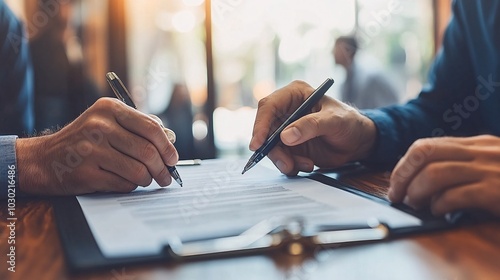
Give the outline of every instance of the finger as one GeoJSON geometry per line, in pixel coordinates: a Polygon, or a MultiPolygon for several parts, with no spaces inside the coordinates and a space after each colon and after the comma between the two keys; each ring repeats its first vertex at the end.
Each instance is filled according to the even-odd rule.
{"type": "Polygon", "coordinates": [[[474,171],[468,163],[462,162],[451,162],[443,161],[441,162],[433,162],[423,168],[414,178],[409,184],[405,200],[405,203],[417,209],[429,205],[431,198],[437,194],[448,190],[459,185],[469,184],[480,180],[479,175],[480,173],[474,171]]]}
{"type": "Polygon", "coordinates": [[[268,156],[274,164],[282,173],[287,175],[289,176],[293,176],[297,175],[298,171],[295,167],[294,159],[289,150],[286,150],[283,146],[279,145],[277,145],[269,152],[268,156]]]}
{"type": "Polygon", "coordinates": [[[176,136],[175,132],[170,129],[164,127],[163,129],[165,133],[166,134],[169,141],[173,144],[176,142],[176,136]]]}
{"type": "Polygon", "coordinates": [[[312,160],[306,157],[305,157],[294,155],[293,157],[295,166],[298,171],[307,172],[312,172],[314,167],[314,164],[312,160]]]}
{"type": "Polygon", "coordinates": [[[150,142],[143,138],[131,133],[120,127],[113,132],[115,133],[110,133],[108,137],[108,142],[114,149],[135,159],[145,165],[149,173],[160,186],[168,186],[171,182],[171,177],[156,147],[150,142]]]}
{"type": "Polygon", "coordinates": [[[280,124],[315,90],[306,83],[298,81],[296,81],[276,91],[267,97],[260,100],[259,102],[258,109],[253,129],[252,138],[249,146],[251,150],[256,150],[264,143],[267,137],[275,127],[275,124],[280,124]]]}
{"type": "Polygon", "coordinates": [[[498,203],[498,198],[500,194],[497,191],[496,195],[489,194],[487,190],[481,189],[485,186],[478,182],[478,183],[464,185],[448,190],[437,196],[433,200],[431,206],[432,213],[437,216],[441,216],[454,211],[464,209],[481,209],[489,211],[498,215],[500,214],[500,207],[498,203]]]}
{"type": "Polygon", "coordinates": [[[325,117],[323,112],[317,112],[305,116],[296,121],[283,130],[280,136],[283,143],[288,146],[293,146],[301,144],[316,137],[324,135],[331,131],[331,123],[325,117]]]}
{"type": "Polygon", "coordinates": [[[158,122],[146,115],[136,110],[133,111],[134,116],[126,119],[125,122],[123,119],[119,118],[116,119],[119,124],[126,129],[144,138],[150,142],[156,147],[160,154],[165,165],[174,166],[178,160],[178,154],[175,148],[168,138],[162,127],[158,122]]]}
{"type": "Polygon", "coordinates": [[[388,195],[390,200],[394,202],[401,202],[406,194],[408,185],[424,166],[428,165],[431,162],[447,160],[450,161],[469,161],[474,158],[460,145],[456,143],[448,142],[438,139],[422,139],[416,141],[409,149],[393,170],[390,181],[390,187],[388,195]]]}
{"type": "Polygon", "coordinates": [[[115,150],[116,149],[107,149],[106,152],[107,157],[99,161],[99,167],[104,170],[108,171],[115,174],[136,185],[143,186],[147,186],[151,184],[152,178],[146,166],[140,162],[133,158],[115,150]]]}
{"type": "Polygon", "coordinates": [[[149,114],[148,116],[152,118],[160,124],[160,125],[163,129],[167,136],[167,137],[172,144],[176,142],[176,134],[172,130],[167,128],[163,125],[163,121],[157,116],[153,114],[149,114]]]}
{"type": "Polygon", "coordinates": [[[148,116],[152,118],[156,121],[162,126],[163,126],[163,121],[157,116],[153,114],[148,114],[148,116]]]}
{"type": "Polygon", "coordinates": [[[121,192],[125,193],[130,192],[136,189],[137,185],[111,172],[101,169],[99,171],[94,184],[94,190],[101,192],[121,192]]]}

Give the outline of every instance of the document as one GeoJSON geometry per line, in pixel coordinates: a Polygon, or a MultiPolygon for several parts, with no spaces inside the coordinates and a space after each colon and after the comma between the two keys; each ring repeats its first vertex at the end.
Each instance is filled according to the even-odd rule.
{"type": "Polygon", "coordinates": [[[289,178],[279,173],[276,168],[269,168],[260,163],[242,176],[241,171],[246,162],[242,160],[204,160],[201,165],[176,167],[184,180],[184,188],[173,185],[162,189],[154,181],[149,187],[141,188],[127,194],[94,194],[78,196],[77,198],[98,246],[105,257],[142,256],[157,254],[168,244],[168,240],[175,236],[185,241],[219,237],[241,233],[263,220],[273,218],[301,217],[310,225],[353,223],[364,223],[372,217],[393,227],[414,226],[422,224],[419,219],[396,209],[321,183],[310,179],[302,178],[289,178]]]}

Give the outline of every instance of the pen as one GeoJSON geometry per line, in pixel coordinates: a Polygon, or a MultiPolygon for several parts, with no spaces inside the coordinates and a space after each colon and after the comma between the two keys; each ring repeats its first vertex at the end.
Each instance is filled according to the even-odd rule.
{"type": "Polygon", "coordinates": [[[311,110],[314,105],[323,97],[326,92],[333,84],[334,80],[328,77],[325,82],[318,87],[292,114],[288,119],[270,135],[260,148],[256,150],[247,163],[242,172],[242,175],[253,167],[267,155],[274,147],[279,141],[281,132],[289,125],[293,122],[297,120],[311,110]]]}
{"type": "MultiPolygon", "coordinates": [[[[128,91],[122,82],[117,75],[113,72],[106,73],[106,78],[117,98],[129,106],[133,108],[137,109],[137,107],[133,101],[128,91]]],[[[171,175],[182,188],[183,183],[181,178],[175,166],[170,166],[166,166],[171,175]]]]}

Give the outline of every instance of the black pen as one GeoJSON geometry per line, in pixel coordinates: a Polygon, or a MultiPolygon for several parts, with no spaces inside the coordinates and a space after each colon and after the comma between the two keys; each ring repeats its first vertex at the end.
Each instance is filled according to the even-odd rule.
{"type": "Polygon", "coordinates": [[[267,155],[272,148],[279,142],[281,133],[286,127],[306,114],[324,95],[327,91],[333,84],[334,80],[328,77],[325,82],[318,87],[293,113],[288,119],[270,135],[261,147],[255,151],[255,152],[250,158],[243,170],[242,175],[253,167],[267,155]]]}
{"type": "MultiPolygon", "coordinates": [[[[117,75],[113,72],[106,73],[106,78],[117,98],[129,106],[133,108],[137,109],[137,107],[133,101],[128,91],[122,82],[117,75]]],[[[175,166],[168,166],[167,164],[167,168],[171,175],[182,188],[183,183],[181,178],[175,166]]]]}

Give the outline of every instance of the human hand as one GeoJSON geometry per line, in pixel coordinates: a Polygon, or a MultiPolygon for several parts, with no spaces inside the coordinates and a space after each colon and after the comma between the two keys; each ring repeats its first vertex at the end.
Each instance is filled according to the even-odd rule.
{"type": "Polygon", "coordinates": [[[167,186],[173,181],[165,165],[174,166],[178,160],[178,154],[160,123],[155,119],[132,108],[117,99],[109,98],[101,98],[74,121],[59,131],[51,135],[17,140],[16,145],[17,160],[20,177],[19,181],[21,190],[27,193],[51,195],[71,195],[89,193],[100,191],[130,192],[138,186],[146,186],[150,184],[153,178],[161,186],[167,186]]]}
{"type": "MultiPolygon", "coordinates": [[[[269,152],[268,156],[282,173],[293,176],[300,171],[309,172],[313,170],[314,165],[325,168],[338,166],[349,161],[362,159],[368,156],[374,144],[376,136],[376,129],[373,122],[353,108],[341,102],[325,96],[313,107],[312,112],[296,121],[283,130],[280,136],[282,142],[269,152]]],[[[314,90],[311,86],[304,82],[296,81],[276,91],[267,97],[259,101],[258,111],[254,125],[252,138],[249,146],[252,151],[257,150],[265,141],[267,137],[293,113],[314,90]]]]}
{"type": "Polygon", "coordinates": [[[396,166],[391,176],[390,182],[389,199],[394,202],[403,202],[416,209],[429,207],[435,215],[440,216],[456,210],[472,208],[486,210],[500,217],[500,138],[488,135],[457,138],[448,137],[423,139],[415,142],[396,166]]]}

